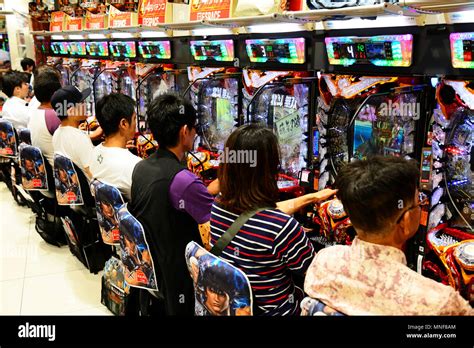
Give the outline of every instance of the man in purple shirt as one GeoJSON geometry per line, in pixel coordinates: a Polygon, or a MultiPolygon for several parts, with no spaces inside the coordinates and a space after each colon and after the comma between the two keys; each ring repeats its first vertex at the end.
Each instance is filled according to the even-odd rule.
{"type": "Polygon", "coordinates": [[[185,315],[192,316],[194,312],[194,291],[192,282],[189,276],[184,256],[185,247],[191,240],[208,247],[210,230],[210,214],[213,198],[201,180],[188,170],[184,164],[186,152],[192,150],[196,134],[196,112],[188,100],[173,94],[164,94],[157,98],[149,105],[147,115],[151,130],[160,147],[152,156],[136,164],[132,177],[130,212],[143,224],[156,270],[159,289],[164,298],[164,310],[166,315],[185,315]]]}

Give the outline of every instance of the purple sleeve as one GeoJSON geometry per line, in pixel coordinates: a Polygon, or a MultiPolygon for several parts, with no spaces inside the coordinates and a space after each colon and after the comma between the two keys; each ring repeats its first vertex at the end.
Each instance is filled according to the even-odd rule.
{"type": "Polygon", "coordinates": [[[57,115],[55,111],[51,109],[47,109],[46,111],[45,109],[45,120],[47,128],[50,134],[53,135],[56,130],[60,125],[60,120],[57,115]]]}
{"type": "Polygon", "coordinates": [[[174,178],[170,186],[169,196],[171,204],[176,210],[184,211],[191,215],[198,224],[202,224],[210,221],[211,209],[214,199],[208,192],[206,187],[200,179],[188,170],[181,170],[174,178]]]}

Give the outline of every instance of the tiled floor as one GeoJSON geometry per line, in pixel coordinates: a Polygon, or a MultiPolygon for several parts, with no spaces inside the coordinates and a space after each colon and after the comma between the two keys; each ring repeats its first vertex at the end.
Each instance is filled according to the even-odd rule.
{"type": "Polygon", "coordinates": [[[18,206],[4,183],[0,181],[0,315],[113,315],[100,303],[101,275],[91,274],[70,252],[67,246],[59,248],[45,243],[35,230],[34,223],[34,214],[27,208],[18,206]]]}

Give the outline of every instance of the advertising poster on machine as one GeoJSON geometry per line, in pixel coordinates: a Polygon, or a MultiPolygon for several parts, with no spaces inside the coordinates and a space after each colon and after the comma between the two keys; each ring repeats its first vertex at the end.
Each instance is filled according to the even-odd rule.
{"type": "Polygon", "coordinates": [[[126,283],[133,287],[143,288],[149,290],[158,291],[157,279],[153,262],[151,255],[149,246],[146,239],[144,229],[138,220],[130,214],[125,204],[119,210],[117,215],[119,222],[120,232],[121,258],[124,265],[125,277],[126,283]]]}

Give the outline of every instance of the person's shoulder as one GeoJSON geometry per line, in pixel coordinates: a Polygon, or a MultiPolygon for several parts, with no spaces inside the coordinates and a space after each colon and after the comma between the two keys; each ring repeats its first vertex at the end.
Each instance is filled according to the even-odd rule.
{"type": "Polygon", "coordinates": [[[253,217],[260,219],[276,224],[281,228],[289,224],[298,224],[297,220],[295,219],[291,216],[283,212],[277,208],[270,208],[259,212],[253,217]]]}

